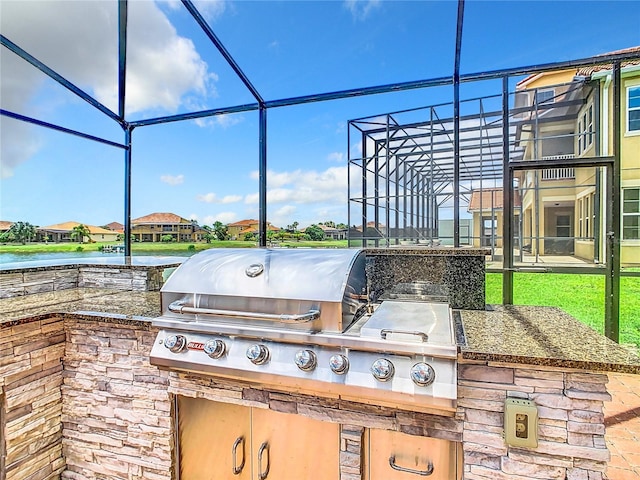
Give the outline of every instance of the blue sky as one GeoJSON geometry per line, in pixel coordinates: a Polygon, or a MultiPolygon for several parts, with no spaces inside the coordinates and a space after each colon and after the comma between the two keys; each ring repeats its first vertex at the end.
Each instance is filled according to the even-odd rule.
{"type": "MultiPolygon", "coordinates": [[[[455,1],[258,1],[220,1],[193,2],[265,100],[452,75],[457,5],[455,1]]],[[[132,218],[155,212],[170,212],[208,224],[258,218],[258,116],[255,111],[227,116],[138,128],[133,131],[132,218]]],[[[272,109],[268,113],[268,220],[281,227],[296,221],[302,226],[327,220],[347,222],[347,123],[351,119],[452,100],[452,89],[445,87],[272,109]]],[[[0,116],[0,220],[25,221],[41,226],[72,220],[97,225],[124,220],[124,151],[0,116]]],[[[462,74],[581,58],[640,44],[640,1],[500,2],[467,0],[461,61],[462,74]]],[[[255,101],[179,1],[130,0],[127,93],[127,120],[132,120],[249,103],[255,101]]],[[[112,109],[117,111],[117,1],[22,1],[0,0],[1,33],[112,109]]],[[[122,143],[125,137],[119,126],[4,48],[0,51],[0,101],[4,109],[122,143]]],[[[499,81],[461,87],[462,99],[500,92],[499,81]]]]}

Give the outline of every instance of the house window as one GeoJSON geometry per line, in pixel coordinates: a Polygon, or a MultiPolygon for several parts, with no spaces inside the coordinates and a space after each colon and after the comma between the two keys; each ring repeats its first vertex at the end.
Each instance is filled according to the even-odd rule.
{"type": "Polygon", "coordinates": [[[578,234],[581,239],[593,239],[595,220],[594,212],[595,198],[595,194],[591,194],[578,199],[577,203],[578,223],[578,234]]]}
{"type": "Polygon", "coordinates": [[[640,131],[640,86],[635,86],[627,88],[628,124],[628,132],[636,131],[640,131]]]}
{"type": "Polygon", "coordinates": [[[554,102],[555,92],[553,88],[550,89],[536,90],[536,97],[535,95],[536,104],[540,105],[541,104],[549,104],[554,102]]]}
{"type": "Polygon", "coordinates": [[[578,124],[578,153],[579,155],[591,147],[594,138],[593,125],[593,105],[589,105],[588,109],[579,117],[578,124]]]}
{"type": "Polygon", "coordinates": [[[584,198],[580,198],[577,203],[578,223],[578,236],[580,237],[584,237],[585,235],[583,227],[584,227],[583,216],[583,210],[584,198]]]}
{"type": "Polygon", "coordinates": [[[640,187],[636,188],[627,188],[623,189],[622,222],[622,238],[625,240],[636,239],[640,239],[640,187]]]}

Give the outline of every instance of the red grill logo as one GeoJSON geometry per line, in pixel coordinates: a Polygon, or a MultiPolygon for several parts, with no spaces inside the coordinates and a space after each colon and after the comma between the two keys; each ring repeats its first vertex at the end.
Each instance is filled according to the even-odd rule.
{"type": "Polygon", "coordinates": [[[204,343],[196,342],[189,342],[187,345],[187,349],[192,350],[196,350],[203,351],[204,349],[204,343]]]}

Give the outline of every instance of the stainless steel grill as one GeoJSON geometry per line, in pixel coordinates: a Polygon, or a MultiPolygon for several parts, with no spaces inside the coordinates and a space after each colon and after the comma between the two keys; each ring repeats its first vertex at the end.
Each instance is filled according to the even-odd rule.
{"type": "Polygon", "coordinates": [[[335,395],[354,400],[368,399],[384,404],[428,410],[454,410],[456,397],[456,348],[450,311],[446,303],[418,301],[435,297],[415,294],[415,289],[402,285],[401,294],[375,304],[368,302],[364,252],[353,249],[212,249],[193,256],[175,271],[161,291],[162,315],[152,323],[161,329],[151,353],[151,362],[160,367],[241,379],[279,390],[335,395]]]}

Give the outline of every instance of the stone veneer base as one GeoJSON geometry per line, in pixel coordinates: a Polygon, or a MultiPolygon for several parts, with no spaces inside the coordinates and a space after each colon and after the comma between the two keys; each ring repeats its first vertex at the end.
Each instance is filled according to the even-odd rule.
{"type": "Polygon", "coordinates": [[[13,326],[0,339],[0,393],[3,413],[2,436],[5,442],[6,460],[3,480],[79,479],[132,479],[169,480],[174,476],[172,456],[173,442],[172,395],[184,395],[291,413],[341,424],[340,480],[360,480],[366,478],[362,470],[364,429],[377,428],[461,442],[464,454],[463,476],[466,480],[544,478],[564,480],[601,479],[610,456],[604,441],[603,402],[611,399],[606,390],[607,375],[571,370],[464,360],[459,366],[459,401],[455,418],[431,415],[308,395],[283,393],[242,382],[159,370],[150,364],[148,355],[157,332],[146,322],[106,323],[67,314],[13,326]],[[539,446],[535,449],[506,447],[502,438],[504,400],[508,395],[532,399],[540,406],[539,446]]]}

